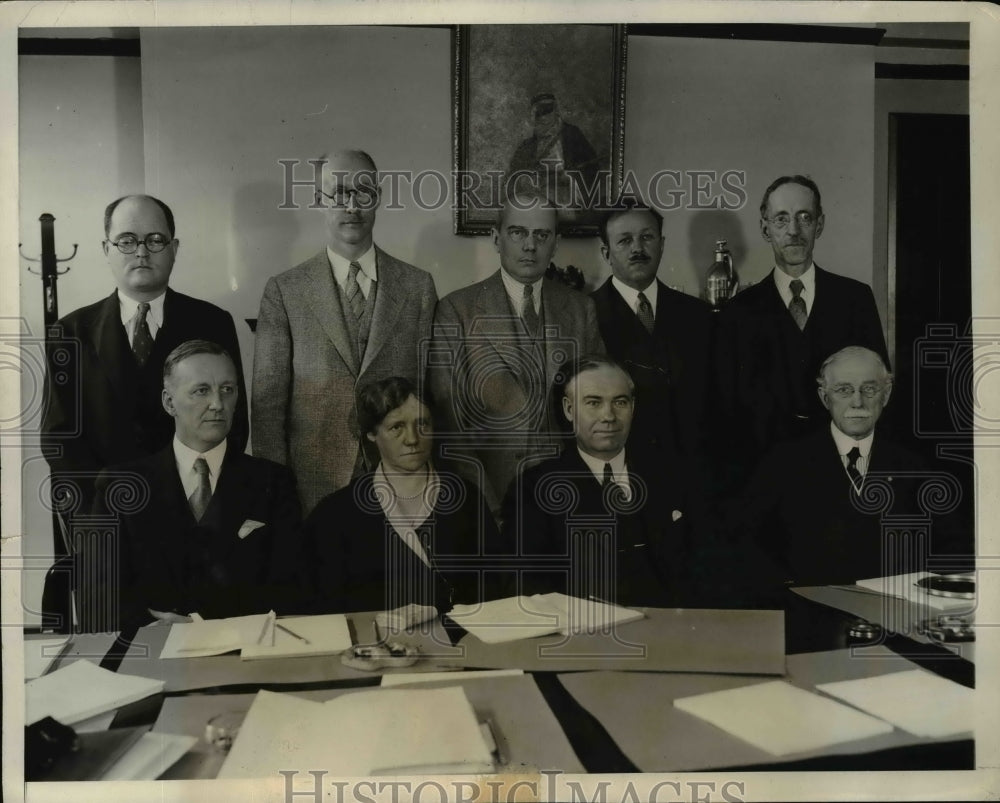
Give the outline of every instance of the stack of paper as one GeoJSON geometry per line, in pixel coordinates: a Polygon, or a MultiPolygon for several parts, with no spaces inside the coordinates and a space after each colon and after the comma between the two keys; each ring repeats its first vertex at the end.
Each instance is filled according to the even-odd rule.
{"type": "Polygon", "coordinates": [[[350,648],[352,643],[346,616],[342,614],[294,617],[277,620],[273,634],[273,644],[244,646],[241,650],[241,659],[245,660],[266,658],[295,657],[336,654],[350,648]]]}
{"type": "Polygon", "coordinates": [[[472,708],[461,687],[435,689],[405,690],[394,689],[349,693],[323,703],[307,701],[297,697],[260,690],[219,773],[218,778],[249,778],[272,777],[289,766],[310,767],[343,776],[455,772],[466,773],[489,773],[495,769],[472,708]]]}
{"type": "Polygon", "coordinates": [[[974,726],[974,691],[920,669],[916,669],[868,678],[819,684],[817,689],[889,722],[896,726],[917,736],[932,738],[942,738],[973,730],[974,726]]]}
{"type": "Polygon", "coordinates": [[[855,584],[862,588],[891,596],[899,597],[933,610],[945,612],[972,611],[975,607],[975,599],[952,598],[933,595],[916,583],[920,580],[934,575],[926,571],[906,574],[859,580],[855,584]]]}
{"type": "Polygon", "coordinates": [[[839,743],[890,733],[894,730],[889,724],[819,695],[803,690],[783,681],[773,681],[738,688],[681,698],[674,701],[675,707],[710,723],[739,738],[775,756],[821,749],[839,743]]]}
{"type": "Polygon", "coordinates": [[[606,630],[614,626],[642,618],[642,612],[608,604],[594,600],[586,600],[557,593],[530,596],[521,596],[491,601],[476,605],[457,605],[447,614],[451,619],[485,643],[493,644],[558,633],[565,635],[606,630]]]}
{"type": "Polygon", "coordinates": [[[177,623],[172,625],[160,656],[161,659],[202,657],[218,655],[248,647],[274,645],[274,635],[275,615],[272,611],[266,614],[253,615],[214,620],[199,620],[188,623],[177,623]]]}
{"type": "Polygon", "coordinates": [[[26,711],[25,724],[30,725],[47,716],[51,716],[62,724],[71,725],[161,692],[164,688],[165,681],[115,673],[99,667],[85,660],[79,660],[52,673],[30,681],[26,685],[26,711]]]}

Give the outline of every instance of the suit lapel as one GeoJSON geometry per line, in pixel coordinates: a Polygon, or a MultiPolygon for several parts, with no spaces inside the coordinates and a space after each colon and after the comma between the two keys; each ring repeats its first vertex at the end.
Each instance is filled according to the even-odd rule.
{"type": "Polygon", "coordinates": [[[360,373],[364,373],[377,355],[385,345],[396,328],[406,294],[406,290],[402,271],[395,260],[376,246],[377,273],[378,277],[377,290],[369,335],[360,373]]]}
{"type": "Polygon", "coordinates": [[[512,311],[500,273],[498,270],[494,275],[485,281],[477,297],[477,317],[473,329],[470,333],[473,337],[485,337],[489,339],[495,350],[525,390],[524,366],[516,354],[520,341],[527,337],[516,314],[512,311]]]}
{"type": "Polygon", "coordinates": [[[542,340],[542,355],[545,373],[545,393],[553,386],[564,361],[557,362],[553,357],[556,351],[565,353],[568,360],[571,352],[564,348],[569,332],[573,331],[572,322],[567,314],[568,306],[560,303],[560,296],[571,291],[562,287],[553,280],[546,279],[543,283],[542,305],[545,328],[555,327],[556,336],[553,340],[546,337],[542,340]]]}
{"type": "Polygon", "coordinates": [[[310,287],[307,300],[310,310],[319,321],[325,333],[337,350],[344,362],[356,377],[359,372],[359,364],[356,347],[344,322],[339,293],[325,250],[308,262],[306,270],[310,287]]]}

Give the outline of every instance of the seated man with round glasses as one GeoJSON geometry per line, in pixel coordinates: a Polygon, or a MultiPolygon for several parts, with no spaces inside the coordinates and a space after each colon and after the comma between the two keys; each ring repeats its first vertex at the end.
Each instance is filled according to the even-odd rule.
{"type": "Polygon", "coordinates": [[[748,574],[756,572],[757,590],[773,600],[784,585],[818,585],[852,583],[861,579],[924,571],[965,569],[972,543],[956,512],[962,493],[960,485],[948,474],[946,465],[928,469],[917,456],[895,444],[875,428],[894,388],[892,378],[879,354],[869,349],[851,345],[827,357],[816,380],[819,400],[830,416],[828,425],[800,439],[777,445],[760,463],[742,496],[726,511],[727,530],[733,534],[735,551],[750,559],[742,563],[748,574]],[[895,526],[892,517],[905,516],[911,524],[895,526]]]}

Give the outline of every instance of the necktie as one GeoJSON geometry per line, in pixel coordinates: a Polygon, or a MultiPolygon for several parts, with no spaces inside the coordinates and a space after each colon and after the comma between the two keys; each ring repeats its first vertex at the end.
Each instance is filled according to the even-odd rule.
{"type": "Polygon", "coordinates": [[[612,468],[610,463],[605,463],[604,467],[602,487],[606,487],[614,483],[614,477],[612,468]]]}
{"type": "Polygon", "coordinates": [[[847,454],[848,462],[846,468],[847,473],[856,489],[860,489],[863,479],[857,467],[857,462],[860,457],[860,449],[855,445],[847,454]]]}
{"type": "Polygon", "coordinates": [[[654,317],[651,305],[642,291],[638,292],[638,305],[637,314],[640,321],[649,333],[652,334],[654,327],[654,317]]]}
{"type": "Polygon", "coordinates": [[[522,314],[522,319],[526,328],[531,335],[536,335],[538,327],[538,315],[535,309],[533,293],[533,286],[526,283],[523,287],[522,314]]]}
{"type": "Polygon", "coordinates": [[[365,304],[365,300],[358,282],[358,274],[361,268],[358,262],[350,262],[349,271],[346,286],[346,295],[349,306],[356,319],[360,319],[364,312],[365,304]]]}
{"type": "Polygon", "coordinates": [[[800,329],[803,330],[807,321],[807,312],[805,302],[801,295],[804,285],[800,280],[796,279],[789,284],[793,294],[793,298],[789,304],[788,308],[793,318],[800,329]]]}
{"type": "Polygon", "coordinates": [[[209,476],[209,467],[204,457],[198,457],[192,466],[199,477],[199,485],[188,499],[190,507],[196,521],[200,521],[208,507],[212,494],[209,476]]]}
{"type": "Polygon", "coordinates": [[[602,489],[606,507],[609,513],[613,513],[620,512],[628,498],[624,490],[619,484],[615,482],[614,475],[610,463],[605,463],[603,474],[602,489]]]}
{"type": "Polygon", "coordinates": [[[153,346],[153,339],[148,326],[147,317],[150,306],[148,302],[140,302],[138,306],[138,317],[133,335],[132,348],[135,359],[140,368],[144,365],[150,356],[153,346]]]}

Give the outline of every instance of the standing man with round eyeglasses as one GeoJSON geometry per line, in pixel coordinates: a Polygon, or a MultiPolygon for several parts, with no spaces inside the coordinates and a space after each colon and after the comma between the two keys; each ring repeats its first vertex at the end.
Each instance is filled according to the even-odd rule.
{"type": "MultiPolygon", "coordinates": [[[[161,406],[162,370],[167,355],[185,340],[204,339],[221,344],[234,358],[241,398],[246,397],[237,336],[231,314],[212,304],[174,291],[168,286],[179,247],[172,210],[160,200],[149,195],[129,195],[113,201],[105,210],[103,251],[117,288],[103,300],[72,312],[56,323],[57,334],[49,338],[45,409],[43,416],[43,444],[52,475],[53,503],[64,512],[62,523],[67,526],[73,512],[90,512],[97,474],[105,467],[143,457],[165,448],[173,438],[174,422],[161,406]]],[[[230,449],[244,451],[249,433],[246,400],[237,403],[229,436],[230,449]]],[[[67,553],[66,534],[54,533],[56,557],[67,553]]]]}
{"type": "Polygon", "coordinates": [[[773,445],[811,432],[826,423],[827,417],[814,391],[814,378],[825,356],[851,345],[871,348],[888,364],[886,344],[871,287],[855,280],[822,269],[813,262],[813,250],[826,224],[819,189],[813,179],[800,175],[778,177],[765,191],[760,207],[760,232],[773,251],[775,269],[768,277],[734,297],[720,313],[716,344],[716,378],[726,429],[719,439],[733,470],[726,483],[730,488],[739,484],[763,453],[773,445]]]}
{"type": "Polygon", "coordinates": [[[305,516],[324,497],[349,484],[352,477],[373,469],[377,459],[356,430],[356,390],[370,382],[396,375],[417,381],[420,343],[429,338],[437,295],[431,274],[388,255],[374,243],[373,229],[381,198],[377,168],[370,154],[359,150],[342,150],[322,158],[322,183],[315,202],[325,216],[328,244],[316,256],[268,280],[262,297],[256,332],[252,400],[254,454],[290,467],[295,475],[305,516]]]}

